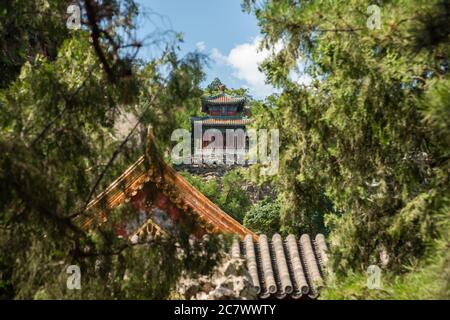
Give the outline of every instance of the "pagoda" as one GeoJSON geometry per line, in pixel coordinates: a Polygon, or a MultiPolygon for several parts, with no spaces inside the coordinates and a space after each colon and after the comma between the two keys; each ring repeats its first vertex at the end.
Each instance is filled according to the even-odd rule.
{"type": "MultiPolygon", "coordinates": [[[[225,150],[227,145],[227,129],[237,130],[241,129],[245,132],[247,126],[253,121],[244,114],[244,109],[246,102],[246,97],[238,96],[233,96],[225,93],[225,85],[219,87],[221,93],[216,95],[201,97],[201,111],[208,115],[200,117],[191,117],[192,141],[192,145],[204,149],[214,141],[205,132],[210,129],[215,129],[221,132],[222,138],[222,149],[225,150]]],[[[236,136],[232,136],[235,140],[231,145],[235,148],[240,148],[239,143],[236,136]]],[[[245,137],[244,148],[248,149],[248,137],[245,137]]]]}

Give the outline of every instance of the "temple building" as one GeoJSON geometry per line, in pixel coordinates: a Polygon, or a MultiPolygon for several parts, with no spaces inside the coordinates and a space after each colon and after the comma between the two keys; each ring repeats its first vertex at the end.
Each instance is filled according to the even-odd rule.
{"type": "Polygon", "coordinates": [[[241,149],[248,150],[248,136],[242,139],[236,135],[241,134],[246,132],[246,127],[253,121],[244,114],[244,109],[246,102],[246,97],[231,96],[225,93],[223,84],[220,88],[222,92],[218,95],[201,97],[201,111],[208,115],[201,117],[191,117],[191,121],[193,154],[195,155],[195,148],[207,149],[214,143],[218,147],[225,151],[226,148],[237,150],[241,149]],[[221,136],[221,141],[217,141],[219,131],[221,136]],[[214,129],[213,131],[208,129],[214,129]]]}
{"type": "MultiPolygon", "coordinates": [[[[320,233],[313,237],[307,234],[298,236],[290,235],[283,240],[279,234],[270,235],[258,234],[245,227],[221,209],[187,181],[157,154],[150,154],[150,150],[156,150],[156,147],[152,147],[108,187],[90,202],[85,212],[75,219],[82,229],[89,229],[107,222],[112,210],[121,206],[130,206],[135,213],[134,218],[128,217],[123,224],[113,222],[118,236],[134,243],[141,241],[151,241],[156,238],[176,236],[176,225],[193,224],[192,235],[200,239],[206,234],[213,233],[234,234],[236,237],[231,248],[231,257],[245,260],[249,275],[259,298],[316,299],[323,285],[328,258],[325,237],[320,233]]],[[[149,134],[148,144],[153,144],[153,135],[149,134]]]]}

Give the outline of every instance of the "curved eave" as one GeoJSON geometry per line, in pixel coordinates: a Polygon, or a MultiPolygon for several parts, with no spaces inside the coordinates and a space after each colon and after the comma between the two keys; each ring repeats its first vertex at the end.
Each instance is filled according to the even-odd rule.
{"type": "Polygon", "coordinates": [[[158,163],[152,163],[147,171],[144,162],[146,157],[142,156],[131,166],[106,189],[90,202],[85,213],[77,219],[81,226],[86,229],[91,227],[96,222],[100,224],[106,222],[108,212],[118,206],[128,201],[142,189],[146,183],[152,182],[169,197],[172,202],[184,212],[192,211],[195,214],[205,223],[209,226],[207,229],[213,232],[220,232],[236,234],[242,238],[249,234],[256,239],[257,235],[243,226],[237,221],[227,214],[200,192],[185,180],[182,176],[160,159],[155,157],[158,163]]]}
{"type": "Polygon", "coordinates": [[[235,106],[239,107],[240,112],[244,106],[246,102],[246,98],[238,97],[234,97],[223,93],[215,96],[201,97],[202,112],[203,111],[205,111],[208,107],[209,106],[235,106]]]}

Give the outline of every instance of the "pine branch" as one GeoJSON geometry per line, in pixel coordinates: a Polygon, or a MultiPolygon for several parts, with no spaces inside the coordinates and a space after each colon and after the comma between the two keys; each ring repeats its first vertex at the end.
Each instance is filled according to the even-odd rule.
{"type": "Polygon", "coordinates": [[[121,152],[123,148],[132,136],[137,128],[144,118],[146,114],[156,97],[154,94],[151,98],[147,107],[141,114],[138,119],[136,123],[125,138],[121,143],[114,151],[112,155],[97,178],[88,195],[83,206],[82,210],[79,211],[69,216],[69,219],[72,219],[78,216],[82,213],[85,212],[88,206],[100,183],[104,177],[109,168],[110,168],[117,157],[121,152]]]}

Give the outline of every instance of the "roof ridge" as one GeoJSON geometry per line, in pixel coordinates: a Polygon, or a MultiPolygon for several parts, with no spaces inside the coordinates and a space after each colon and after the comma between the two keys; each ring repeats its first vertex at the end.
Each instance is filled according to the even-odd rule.
{"type": "Polygon", "coordinates": [[[157,189],[161,190],[183,213],[187,212],[189,208],[202,220],[211,226],[212,231],[227,232],[233,233],[243,237],[248,234],[257,239],[257,235],[245,227],[226,213],[193,186],[189,182],[158,156],[153,157],[150,169],[146,169],[144,165],[145,156],[143,155],[116,179],[102,192],[94,199],[89,203],[85,212],[91,213],[87,216],[77,217],[80,223],[83,228],[90,228],[95,221],[100,217],[100,224],[105,222],[109,211],[127,202],[139,192],[146,183],[153,183],[157,189]],[[157,169],[161,167],[161,171],[157,169]]]}
{"type": "Polygon", "coordinates": [[[221,93],[214,95],[201,96],[201,99],[212,99],[221,97],[225,96],[227,97],[243,99],[245,98],[244,96],[234,95],[229,94],[225,92],[221,92],[221,93]]]}

